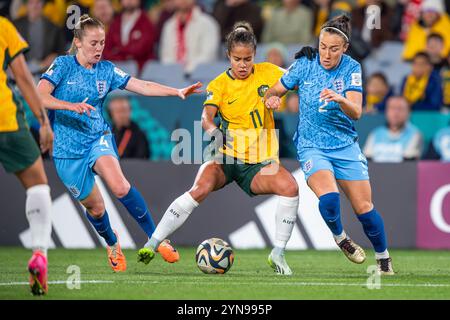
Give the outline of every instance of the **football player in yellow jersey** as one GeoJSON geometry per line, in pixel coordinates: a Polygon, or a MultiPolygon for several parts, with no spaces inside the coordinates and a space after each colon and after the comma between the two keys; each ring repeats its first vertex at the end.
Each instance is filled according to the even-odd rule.
{"type": "Polygon", "coordinates": [[[40,124],[40,145],[43,152],[52,149],[53,135],[46,112],[36,89],[30,72],[27,67],[23,52],[29,47],[12,24],[6,18],[0,17],[0,65],[4,66],[0,71],[0,162],[7,172],[14,173],[18,178],[26,190],[26,215],[30,225],[33,255],[29,262],[28,267],[30,274],[30,284],[32,293],[38,296],[47,292],[47,249],[49,244],[51,232],[51,219],[50,215],[51,203],[50,190],[39,149],[29,130],[21,104],[15,97],[7,82],[6,68],[9,67],[22,94],[40,124]]]}
{"type": "Polygon", "coordinates": [[[285,260],[284,251],[293,229],[298,211],[298,185],[292,175],[278,163],[278,142],[276,137],[272,111],[265,108],[263,98],[266,90],[278,81],[284,71],[269,63],[254,64],[256,48],[256,38],[249,24],[245,22],[237,23],[227,38],[227,51],[231,67],[210,83],[207,89],[207,95],[202,116],[202,127],[215,139],[210,146],[213,151],[200,168],[192,188],[178,198],[170,205],[149,241],[141,251],[155,251],[161,240],[166,238],[183,224],[195,208],[211,193],[234,181],[249,195],[274,194],[279,196],[275,222],[276,228],[275,245],[268,259],[269,264],[278,274],[291,275],[292,271],[285,260]],[[218,128],[213,120],[218,112],[221,118],[221,124],[218,128]]]}

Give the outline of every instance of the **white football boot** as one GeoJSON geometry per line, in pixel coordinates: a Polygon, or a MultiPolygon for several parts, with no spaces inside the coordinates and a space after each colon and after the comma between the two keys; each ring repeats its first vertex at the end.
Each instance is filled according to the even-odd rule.
{"type": "Polygon", "coordinates": [[[273,254],[273,251],[269,254],[268,259],[268,263],[271,268],[279,275],[285,275],[289,276],[293,274],[292,270],[291,270],[286,261],[285,258],[284,254],[278,255],[273,254]]]}

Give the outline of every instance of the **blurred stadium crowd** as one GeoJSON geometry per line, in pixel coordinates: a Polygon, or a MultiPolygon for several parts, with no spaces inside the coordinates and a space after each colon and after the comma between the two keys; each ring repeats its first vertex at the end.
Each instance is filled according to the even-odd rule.
{"type": "MultiPolygon", "coordinates": [[[[383,124],[369,132],[362,146],[367,157],[377,162],[396,162],[421,159],[439,159],[450,162],[450,0],[352,0],[346,1],[328,0],[88,0],[0,0],[0,14],[10,18],[31,47],[26,56],[31,71],[37,76],[50,66],[55,57],[65,53],[70,46],[73,34],[66,22],[74,12],[67,9],[72,5],[79,6],[81,14],[88,13],[104,22],[107,31],[104,58],[115,62],[120,68],[134,76],[181,88],[194,81],[202,81],[205,85],[228,67],[223,40],[235,22],[245,20],[251,23],[259,42],[255,62],[268,61],[286,68],[293,62],[295,52],[304,45],[316,45],[320,27],[326,20],[341,14],[351,15],[353,25],[349,55],[361,62],[365,79],[364,110],[368,117],[381,115],[383,124]]],[[[143,132],[136,123],[130,120],[132,103],[124,99],[114,101],[109,114],[115,126],[117,143],[122,157],[136,157],[159,159],[151,156],[151,136],[155,131],[143,132]]],[[[290,92],[280,113],[298,113],[298,96],[290,92]]],[[[296,156],[285,152],[285,156],[296,156]]]]}

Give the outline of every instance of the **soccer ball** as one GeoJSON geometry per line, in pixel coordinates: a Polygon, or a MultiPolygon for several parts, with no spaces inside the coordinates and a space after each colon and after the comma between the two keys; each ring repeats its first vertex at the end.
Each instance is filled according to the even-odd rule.
{"type": "Polygon", "coordinates": [[[198,246],[196,254],[196,260],[198,268],[203,272],[207,274],[224,274],[230,269],[233,264],[234,258],[234,254],[232,249],[229,244],[221,239],[217,238],[212,238],[204,241],[198,246]]]}

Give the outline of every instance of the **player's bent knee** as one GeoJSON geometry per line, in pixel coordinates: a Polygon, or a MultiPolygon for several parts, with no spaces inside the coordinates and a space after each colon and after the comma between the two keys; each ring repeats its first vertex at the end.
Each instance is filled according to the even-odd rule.
{"type": "Polygon", "coordinates": [[[200,202],[204,200],[209,194],[212,190],[211,186],[205,183],[196,183],[189,192],[194,200],[198,202],[200,202]]]}
{"type": "Polygon", "coordinates": [[[283,196],[290,197],[295,197],[299,195],[299,189],[297,183],[293,182],[285,184],[285,185],[283,189],[283,196]]]}
{"type": "Polygon", "coordinates": [[[364,214],[372,210],[374,207],[373,203],[369,201],[363,201],[365,202],[358,203],[355,207],[354,209],[356,214],[359,215],[364,214]]]}
{"type": "Polygon", "coordinates": [[[131,186],[129,182],[125,180],[125,181],[122,182],[112,187],[111,190],[116,197],[119,198],[119,199],[124,197],[129,193],[131,186]]]}

